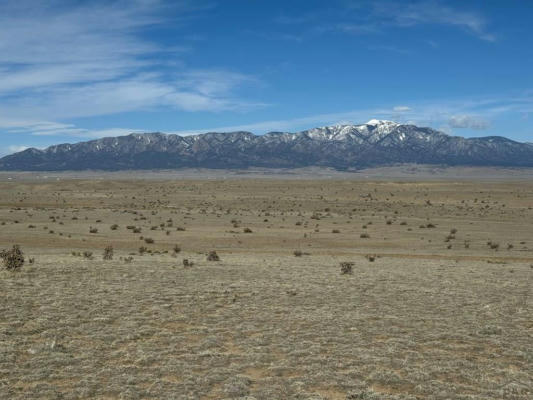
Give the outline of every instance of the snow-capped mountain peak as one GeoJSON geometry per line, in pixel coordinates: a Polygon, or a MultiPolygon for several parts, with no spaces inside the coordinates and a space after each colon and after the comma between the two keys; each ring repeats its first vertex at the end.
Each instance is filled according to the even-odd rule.
{"type": "Polygon", "coordinates": [[[0,170],[36,170],[125,169],[187,168],[246,168],[251,166],[277,168],[313,166],[325,166],[342,169],[405,163],[452,165],[501,166],[533,167],[533,145],[517,142],[500,137],[468,138],[447,135],[430,128],[381,120],[373,119],[364,124],[327,126],[294,133],[286,132],[273,132],[263,135],[255,135],[249,132],[209,133],[190,136],[167,135],[160,133],[135,134],[112,138],[106,138],[73,144],[61,144],[42,150],[30,149],[0,158],[0,170]]]}
{"type": "Polygon", "coordinates": [[[384,120],[372,119],[368,121],[365,125],[370,125],[377,126],[386,125],[393,126],[391,125],[397,126],[401,124],[392,121],[384,120]]]}

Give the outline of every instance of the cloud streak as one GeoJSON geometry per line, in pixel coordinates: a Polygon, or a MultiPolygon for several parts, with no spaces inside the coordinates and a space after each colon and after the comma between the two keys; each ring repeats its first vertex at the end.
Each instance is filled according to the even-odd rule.
{"type": "Polygon", "coordinates": [[[468,128],[478,130],[482,130],[487,129],[490,125],[490,123],[484,119],[477,116],[467,115],[453,115],[449,120],[448,124],[453,128],[460,128],[458,129],[468,128]]]}
{"type": "MultiPolygon", "coordinates": [[[[493,42],[497,40],[497,36],[489,30],[489,24],[486,18],[481,14],[461,8],[453,7],[440,0],[396,1],[385,0],[367,1],[356,0],[346,3],[347,7],[342,8],[342,12],[332,13],[328,16],[335,21],[327,24],[320,23],[324,20],[324,14],[307,14],[303,16],[294,16],[284,15],[273,20],[281,26],[299,26],[307,24],[312,26],[311,32],[316,33],[338,32],[356,35],[370,35],[379,34],[389,28],[403,29],[423,25],[438,25],[458,28],[484,41],[493,42]]],[[[434,42],[428,41],[434,47],[434,42]]],[[[404,50],[388,47],[400,51],[404,50]]]]}
{"type": "Polygon", "coordinates": [[[482,40],[492,42],[496,40],[496,36],[487,30],[488,23],[484,17],[474,12],[457,9],[436,0],[417,1],[412,3],[406,2],[373,2],[373,12],[376,17],[380,18],[382,24],[387,24],[398,27],[409,27],[419,25],[430,25],[428,24],[454,26],[463,29],[482,40]]]}
{"type": "Polygon", "coordinates": [[[187,68],[179,57],[188,50],[186,46],[164,46],[143,39],[143,31],[171,22],[173,26],[185,25],[190,15],[198,12],[199,7],[185,1],[166,2],[151,0],[76,2],[60,1],[40,2],[36,0],[22,0],[0,4],[0,87],[1,115],[22,119],[60,119],[93,116],[148,109],[159,106],[188,111],[218,111],[247,109],[262,106],[262,104],[241,99],[236,92],[242,85],[257,84],[257,79],[230,71],[220,70],[207,71],[187,68]]]}
{"type": "MultiPolygon", "coordinates": [[[[428,126],[451,134],[456,129],[484,130],[491,126],[491,121],[506,113],[513,112],[527,114],[533,113],[533,96],[529,93],[503,97],[489,97],[474,99],[440,101],[408,102],[409,106],[403,105],[398,105],[387,107],[360,109],[335,113],[326,113],[288,119],[276,119],[237,125],[224,125],[185,130],[168,128],[165,132],[186,135],[215,131],[220,132],[226,132],[244,130],[260,134],[272,131],[298,131],[320,126],[339,124],[358,124],[363,123],[373,118],[393,120],[402,123],[410,123],[420,126],[428,126]]],[[[124,135],[134,132],[144,132],[147,130],[136,127],[115,127],[107,129],[88,129],[71,124],[67,124],[46,120],[5,118],[0,115],[0,130],[13,134],[21,133],[42,136],[62,136],[82,139],[124,135]]],[[[209,87],[203,90],[211,91],[220,89],[209,87]]]]}

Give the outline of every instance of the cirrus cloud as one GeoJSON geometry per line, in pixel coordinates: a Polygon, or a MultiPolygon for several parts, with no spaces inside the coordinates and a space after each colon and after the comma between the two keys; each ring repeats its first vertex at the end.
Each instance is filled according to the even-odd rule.
{"type": "Polygon", "coordinates": [[[187,46],[176,44],[166,46],[147,39],[143,32],[161,25],[185,26],[192,15],[202,12],[201,2],[144,0],[122,0],[85,2],[21,0],[16,2],[8,1],[0,4],[0,101],[2,105],[0,116],[18,119],[63,120],[68,118],[87,117],[165,107],[188,111],[212,111],[239,110],[262,106],[262,104],[241,98],[238,93],[241,86],[258,84],[256,78],[231,71],[218,69],[209,70],[187,67],[182,59],[183,54],[191,50],[187,46]]]}
{"type": "Polygon", "coordinates": [[[462,129],[465,128],[478,130],[482,130],[486,129],[490,127],[490,122],[480,117],[469,115],[454,115],[449,118],[448,124],[453,128],[458,128],[462,129]]]}

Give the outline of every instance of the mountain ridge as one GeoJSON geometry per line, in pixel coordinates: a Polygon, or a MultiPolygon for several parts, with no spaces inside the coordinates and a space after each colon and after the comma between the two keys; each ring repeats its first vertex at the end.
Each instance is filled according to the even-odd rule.
{"type": "Polygon", "coordinates": [[[115,137],[109,137],[71,144],[67,143],[51,146],[43,150],[32,148],[0,158],[0,170],[19,170],[38,171],[99,169],[104,170],[139,169],[162,169],[188,167],[223,168],[238,168],[257,167],[284,168],[314,166],[332,167],[340,170],[408,163],[448,165],[533,167],[533,145],[514,141],[501,136],[470,138],[449,135],[431,128],[374,119],[364,124],[356,125],[337,125],[315,128],[294,133],[288,132],[270,132],[260,136],[246,131],[239,131],[223,133],[213,132],[187,136],[157,132],[137,133],[115,137]]]}

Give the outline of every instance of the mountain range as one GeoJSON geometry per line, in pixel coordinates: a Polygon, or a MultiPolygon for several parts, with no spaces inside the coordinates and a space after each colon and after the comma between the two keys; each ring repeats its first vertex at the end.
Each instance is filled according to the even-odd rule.
{"type": "Polygon", "coordinates": [[[134,133],[125,136],[104,138],[79,143],[54,145],[42,150],[32,148],[0,158],[0,170],[50,171],[95,169],[102,170],[197,168],[245,168],[249,167],[288,168],[312,166],[322,166],[345,170],[408,163],[447,165],[533,167],[533,144],[517,142],[500,136],[466,138],[449,135],[431,128],[374,119],[364,124],[356,125],[339,125],[316,128],[296,133],[275,132],[259,135],[243,131],[224,133],[213,132],[188,136],[159,133],[134,133]]]}

